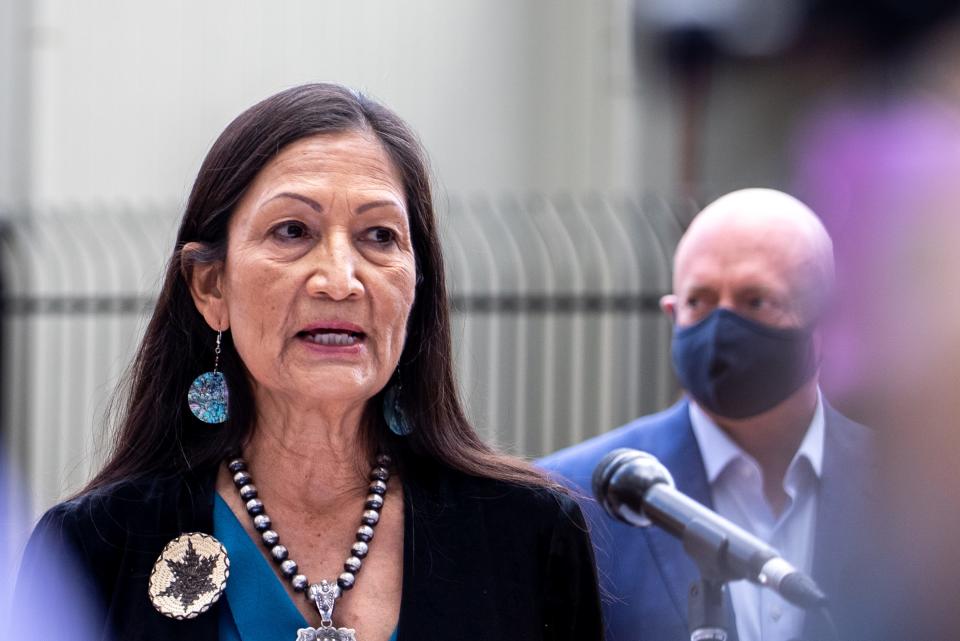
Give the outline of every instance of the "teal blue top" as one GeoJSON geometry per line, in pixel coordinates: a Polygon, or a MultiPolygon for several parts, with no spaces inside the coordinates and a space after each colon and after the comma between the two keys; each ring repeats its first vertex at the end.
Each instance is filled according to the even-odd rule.
{"type": "MultiPolygon", "coordinates": [[[[291,600],[282,583],[228,506],[218,494],[214,502],[213,534],[226,548],[230,561],[230,571],[225,596],[226,603],[222,604],[219,622],[219,641],[295,641],[298,629],[308,627],[307,622],[291,600]]],[[[397,641],[396,628],[388,641],[397,641]]]]}

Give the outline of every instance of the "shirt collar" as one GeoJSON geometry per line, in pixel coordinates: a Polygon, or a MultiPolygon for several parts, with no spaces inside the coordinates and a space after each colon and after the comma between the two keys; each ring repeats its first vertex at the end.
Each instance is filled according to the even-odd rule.
{"type": "MultiPolygon", "coordinates": [[[[708,482],[712,485],[724,470],[735,460],[744,459],[755,463],[751,457],[691,399],[689,406],[689,416],[695,437],[698,443],[706,471],[708,482]]],[[[816,476],[820,478],[822,470],[825,426],[824,411],[821,393],[818,388],[815,411],[804,437],[788,468],[787,477],[802,458],[806,459],[816,476]]]]}

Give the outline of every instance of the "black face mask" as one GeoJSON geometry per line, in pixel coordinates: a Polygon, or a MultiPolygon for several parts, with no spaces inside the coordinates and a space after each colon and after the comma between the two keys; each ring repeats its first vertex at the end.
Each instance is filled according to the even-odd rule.
{"type": "Polygon", "coordinates": [[[682,385],[698,404],[718,416],[734,419],[747,418],[771,409],[786,399],[811,378],[818,367],[813,348],[811,329],[780,329],[752,321],[726,309],[718,308],[698,323],[688,327],[675,329],[672,342],[672,355],[675,371],[682,385]]]}

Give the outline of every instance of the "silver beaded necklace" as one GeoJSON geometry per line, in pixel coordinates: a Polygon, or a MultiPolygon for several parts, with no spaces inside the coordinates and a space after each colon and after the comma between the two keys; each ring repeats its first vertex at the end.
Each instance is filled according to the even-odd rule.
{"type": "Polygon", "coordinates": [[[272,527],[272,520],[267,514],[244,459],[239,455],[228,458],[227,467],[233,475],[233,481],[236,486],[263,544],[268,548],[271,557],[279,566],[281,573],[290,583],[295,592],[302,594],[317,607],[321,620],[320,628],[307,627],[299,629],[296,641],[356,641],[355,630],[343,627],[335,628],[332,619],[336,602],[344,592],[353,588],[374,534],[374,529],[379,521],[390,474],[391,459],[388,455],[379,454],[371,471],[369,491],[355,541],[343,566],[344,572],[339,575],[335,584],[324,579],[318,583],[310,584],[306,576],[299,573],[298,564],[290,558],[287,548],[281,544],[279,535],[272,527]]]}

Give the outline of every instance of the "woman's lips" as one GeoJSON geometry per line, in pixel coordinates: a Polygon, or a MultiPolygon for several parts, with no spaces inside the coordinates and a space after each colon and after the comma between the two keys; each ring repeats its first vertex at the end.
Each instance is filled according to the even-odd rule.
{"type": "Polygon", "coordinates": [[[320,332],[316,333],[303,333],[304,340],[318,345],[338,347],[345,347],[359,344],[363,340],[359,335],[346,332],[320,332]]]}
{"type": "Polygon", "coordinates": [[[324,323],[315,325],[297,333],[297,338],[301,339],[312,348],[321,350],[325,352],[352,353],[359,351],[365,339],[365,334],[360,327],[346,323],[324,323]]]}

